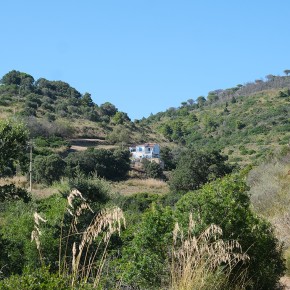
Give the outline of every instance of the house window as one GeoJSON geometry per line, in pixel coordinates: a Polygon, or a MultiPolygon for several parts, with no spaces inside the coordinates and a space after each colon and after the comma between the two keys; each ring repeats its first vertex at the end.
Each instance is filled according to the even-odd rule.
{"type": "Polygon", "coordinates": [[[150,152],[150,148],[148,148],[148,152],[150,152]]]}
{"type": "Polygon", "coordinates": [[[142,147],[139,147],[139,152],[142,152],[142,147]]]}

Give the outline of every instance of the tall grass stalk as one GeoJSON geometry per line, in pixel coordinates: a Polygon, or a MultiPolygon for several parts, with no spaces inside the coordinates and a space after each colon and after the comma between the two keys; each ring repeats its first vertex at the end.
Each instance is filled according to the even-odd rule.
{"type": "MultiPolygon", "coordinates": [[[[88,226],[81,231],[78,229],[80,217],[88,211],[93,212],[90,206],[79,191],[74,189],[67,198],[68,202],[67,210],[72,220],[66,235],[64,233],[63,225],[64,221],[62,221],[61,232],[59,247],[59,275],[67,276],[71,277],[71,288],[74,289],[78,285],[89,282],[95,289],[99,285],[107,255],[107,249],[111,236],[115,233],[120,234],[121,227],[125,225],[125,218],[121,209],[117,207],[104,209],[95,215],[88,226]],[[76,202],[79,205],[75,206],[76,202]]],[[[39,221],[46,221],[35,214],[35,228],[32,233],[33,238],[39,251],[41,261],[43,264],[43,259],[41,251],[40,238],[41,232],[39,228],[39,221]]]]}
{"type": "MultiPolygon", "coordinates": [[[[240,245],[236,240],[226,241],[221,239],[222,233],[222,229],[216,225],[211,225],[207,228],[198,236],[193,235],[195,224],[192,218],[192,214],[190,214],[187,235],[181,230],[177,222],[173,234],[172,261],[171,268],[171,289],[177,290],[202,289],[227,289],[229,282],[229,278],[234,268],[241,263],[245,263],[249,260],[249,256],[243,252],[240,245]]],[[[235,279],[235,286],[229,289],[244,289],[243,282],[243,274],[235,279]]]]}

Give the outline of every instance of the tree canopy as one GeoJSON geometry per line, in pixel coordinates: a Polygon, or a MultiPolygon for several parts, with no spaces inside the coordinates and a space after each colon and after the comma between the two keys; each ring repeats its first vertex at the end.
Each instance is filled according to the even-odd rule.
{"type": "Polygon", "coordinates": [[[172,177],[170,181],[170,187],[172,191],[186,191],[198,189],[202,185],[209,181],[225,175],[232,171],[232,167],[226,163],[227,157],[222,155],[216,150],[210,151],[199,151],[195,149],[189,149],[182,153],[176,168],[173,172],[172,177]]]}
{"type": "Polygon", "coordinates": [[[24,157],[25,156],[28,139],[28,131],[23,123],[18,122],[9,120],[4,120],[6,121],[1,120],[0,123],[0,175],[5,175],[8,169],[13,170],[17,161],[21,165],[23,165],[24,157]]]}

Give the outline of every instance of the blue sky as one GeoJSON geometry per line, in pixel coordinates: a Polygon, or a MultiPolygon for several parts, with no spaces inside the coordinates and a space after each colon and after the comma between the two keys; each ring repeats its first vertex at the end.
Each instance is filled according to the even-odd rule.
{"type": "Polygon", "coordinates": [[[224,89],[258,79],[264,78],[267,74],[283,75],[283,70],[290,69],[289,57],[290,37],[290,0],[236,0],[206,0],[200,1],[190,0],[83,0],[53,0],[47,1],[15,0],[1,2],[1,14],[0,77],[14,69],[31,74],[36,79],[43,77],[49,80],[61,80],[67,82],[82,93],[89,92],[98,105],[108,101],[112,103],[121,111],[127,112],[132,119],[139,119],[172,107],[178,107],[182,101],[196,98],[201,95],[207,96],[208,92],[215,89],[224,89]]]}

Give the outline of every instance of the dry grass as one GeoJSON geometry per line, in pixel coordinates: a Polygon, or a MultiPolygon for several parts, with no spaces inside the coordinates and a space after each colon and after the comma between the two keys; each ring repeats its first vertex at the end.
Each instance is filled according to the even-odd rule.
{"type": "MultiPolygon", "coordinates": [[[[207,228],[197,237],[192,234],[195,228],[195,224],[192,218],[192,214],[190,214],[188,231],[185,237],[177,222],[173,234],[173,243],[172,260],[171,275],[172,279],[171,286],[171,290],[210,289],[226,289],[229,283],[229,276],[238,263],[244,263],[249,260],[249,256],[243,253],[241,247],[238,242],[234,240],[230,241],[221,240],[222,232],[221,228],[215,225],[211,225],[207,228]]],[[[245,289],[242,273],[231,285],[230,289],[245,289]]]]}
{"type": "Polygon", "coordinates": [[[290,210],[289,212],[290,204],[290,177],[289,173],[290,167],[289,160],[290,156],[277,160],[275,159],[270,162],[262,164],[250,172],[248,178],[248,183],[251,187],[249,192],[253,206],[256,212],[271,222],[274,227],[276,235],[280,241],[284,243],[285,247],[290,247],[290,210]]]}
{"type": "Polygon", "coordinates": [[[167,183],[161,180],[153,179],[151,178],[147,179],[143,179],[133,178],[135,179],[130,179],[126,181],[113,184],[114,190],[115,191],[121,194],[126,195],[145,192],[153,192],[159,194],[163,194],[168,193],[169,189],[167,183]]]}
{"type": "Polygon", "coordinates": [[[26,177],[24,176],[12,176],[14,177],[10,177],[0,178],[0,186],[7,185],[5,184],[10,184],[12,183],[19,187],[26,188],[30,187],[29,186],[29,182],[28,182],[26,177]]]}
{"type": "MultiPolygon", "coordinates": [[[[79,224],[80,217],[84,215],[88,212],[93,213],[92,209],[77,189],[71,191],[67,199],[68,203],[67,209],[72,221],[68,231],[65,235],[63,231],[63,226],[61,226],[61,233],[59,247],[59,275],[67,276],[71,277],[71,286],[73,290],[76,285],[84,284],[90,281],[94,288],[98,288],[107,254],[107,249],[111,236],[115,233],[120,233],[122,226],[125,226],[125,219],[122,210],[117,207],[102,210],[94,216],[89,225],[83,230],[78,229],[84,225],[79,224]],[[69,250],[69,245],[73,246],[69,250]]],[[[39,254],[42,265],[45,258],[42,255],[40,237],[41,235],[40,222],[47,222],[36,212],[34,216],[35,225],[31,235],[33,241],[35,241],[39,254]]]]}

